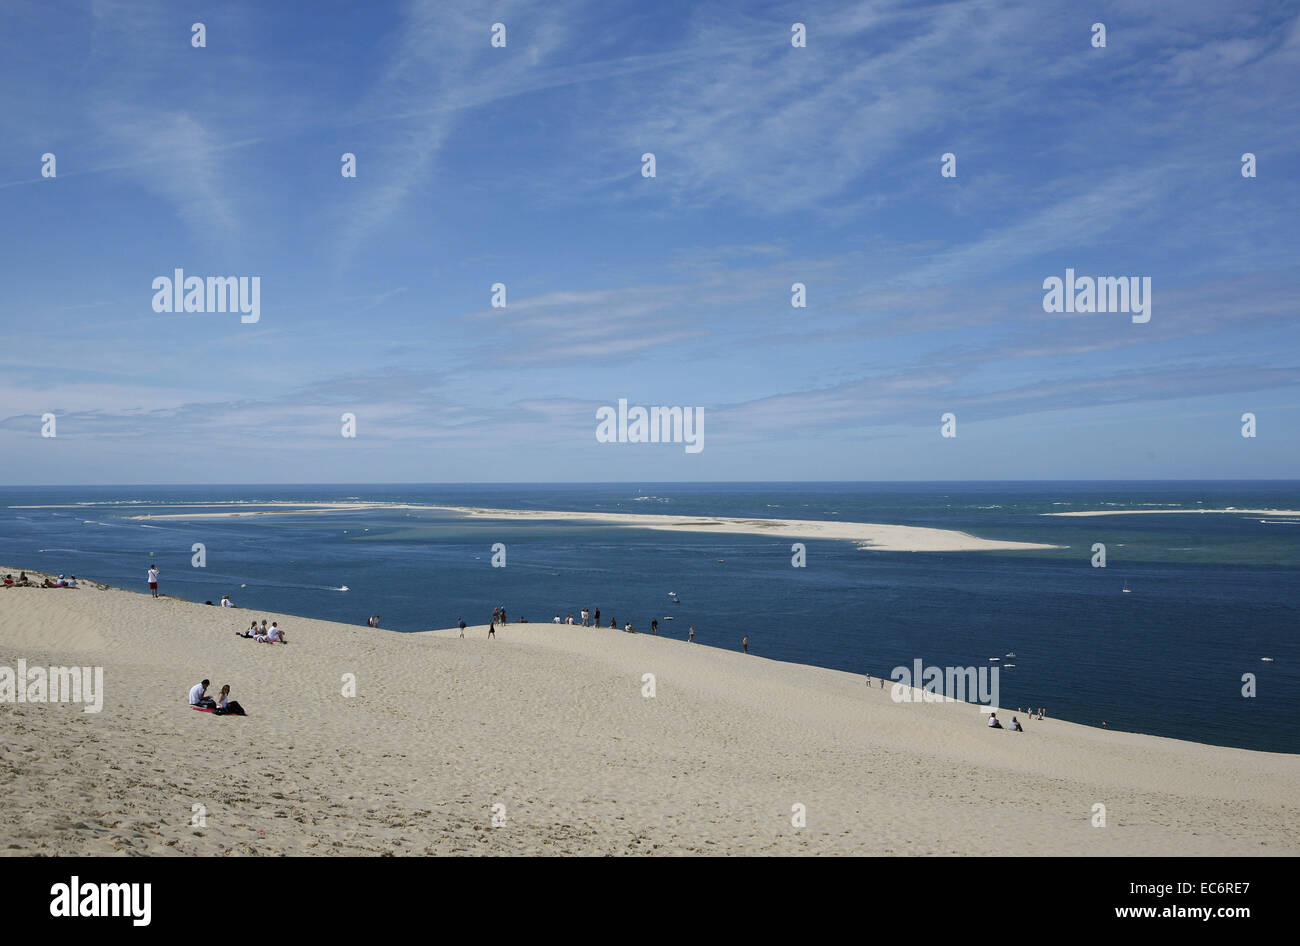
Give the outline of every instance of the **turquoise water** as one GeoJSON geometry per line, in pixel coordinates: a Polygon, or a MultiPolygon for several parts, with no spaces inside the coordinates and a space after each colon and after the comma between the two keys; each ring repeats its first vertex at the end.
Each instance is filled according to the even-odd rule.
{"type": "Polygon", "coordinates": [[[1295,616],[1300,587],[1300,525],[1243,515],[1162,515],[1056,518],[1041,513],[1104,508],[1300,508],[1300,485],[1293,482],[544,485],[0,488],[0,560],[11,566],[65,572],[143,591],[147,563],[159,563],[165,593],[202,602],[228,593],[239,605],[362,624],[376,612],[387,629],[415,630],[487,621],[496,604],[535,623],[598,606],[603,616],[648,632],[651,618],[659,618],[661,635],[683,639],[693,623],[698,644],[735,649],[748,634],[752,654],[878,676],[920,658],[928,665],[987,666],[989,656],[1016,655],[1000,676],[1002,706],[1045,706],[1051,716],[1114,728],[1272,751],[1300,752],[1300,657],[1295,616]],[[136,522],[128,518],[172,503],[347,500],[517,508],[886,522],[959,529],[984,537],[1052,543],[1068,549],[1010,553],[900,553],[861,551],[848,542],[807,541],[807,567],[792,568],[790,542],[763,537],[670,533],[585,523],[466,520],[441,510],[388,510],[236,519],[136,522]],[[1091,546],[1107,544],[1108,568],[1091,568],[1091,546]],[[506,545],[507,567],[491,567],[492,545],[506,545]],[[206,545],[207,567],[190,566],[195,542],[206,545]],[[1257,675],[1258,696],[1241,696],[1245,673],[1257,675]],[[14,506],[81,503],[74,509],[21,509],[14,506]]]}

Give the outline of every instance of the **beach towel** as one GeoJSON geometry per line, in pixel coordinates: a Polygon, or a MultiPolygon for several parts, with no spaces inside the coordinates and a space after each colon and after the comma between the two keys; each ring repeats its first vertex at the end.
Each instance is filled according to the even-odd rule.
{"type": "Polygon", "coordinates": [[[198,711],[210,713],[215,713],[215,708],[210,707],[206,707],[195,705],[191,705],[191,708],[198,711]]]}

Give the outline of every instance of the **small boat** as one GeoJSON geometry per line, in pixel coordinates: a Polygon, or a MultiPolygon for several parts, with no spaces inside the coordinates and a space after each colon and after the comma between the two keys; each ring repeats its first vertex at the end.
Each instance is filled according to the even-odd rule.
{"type": "Polygon", "coordinates": [[[1268,657],[1264,657],[1260,658],[1262,662],[1274,662],[1274,658],[1268,657]]]}
{"type": "Polygon", "coordinates": [[[1122,590],[1122,593],[1131,593],[1131,589],[1128,586],[1128,582],[1126,581],[1122,590]]]}
{"type": "Polygon", "coordinates": [[[987,659],[991,662],[997,662],[1001,659],[995,656],[987,659]]]}
{"type": "Polygon", "coordinates": [[[1004,669],[1010,669],[1015,668],[1016,665],[1013,663],[1007,663],[1002,665],[1004,669]]]}
{"type": "Polygon", "coordinates": [[[1016,657],[1016,653],[1012,652],[1004,655],[1004,656],[1012,658],[1016,657]]]}
{"type": "Polygon", "coordinates": [[[663,620],[668,621],[674,620],[674,616],[665,616],[663,620]]]}

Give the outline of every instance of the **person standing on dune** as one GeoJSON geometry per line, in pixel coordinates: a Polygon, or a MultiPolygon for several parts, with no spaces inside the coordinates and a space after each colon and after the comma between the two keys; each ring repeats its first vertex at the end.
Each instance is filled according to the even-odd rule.
{"type": "Polygon", "coordinates": [[[148,583],[153,598],[159,597],[158,586],[159,569],[155,565],[151,564],[148,570],[148,583]]]}

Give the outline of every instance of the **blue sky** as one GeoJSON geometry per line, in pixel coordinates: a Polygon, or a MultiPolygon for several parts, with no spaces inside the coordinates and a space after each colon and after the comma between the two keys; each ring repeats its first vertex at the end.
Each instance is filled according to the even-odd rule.
{"type": "Polygon", "coordinates": [[[0,303],[0,483],[122,483],[1294,477],[1300,457],[1300,182],[1300,8],[1292,4],[1172,2],[728,3],[8,3],[0,8],[0,205],[6,235],[0,303]],[[705,450],[689,455],[678,445],[597,443],[595,410],[618,402],[704,408],[705,450]],[[1135,325],[1125,313],[1044,313],[1042,281],[1069,268],[1088,275],[1151,277],[1152,321],[1135,325]],[[261,277],[261,321],[251,325],[228,313],[154,313],[152,280],[179,267],[189,275],[261,277]],[[792,282],[807,284],[808,308],[790,307],[792,282]],[[807,24],[807,48],[791,47],[791,23],[807,24]],[[1258,437],[1240,437],[1242,413],[1257,415],[1258,437]],[[957,438],[940,437],[942,413],[957,415],[957,438]],[[1241,153],[1256,154],[1258,177],[1242,178],[1241,153]],[[340,175],[342,153],[357,155],[357,179],[340,175]],[[357,437],[340,436],[342,413],[357,415],[357,437]],[[957,178],[940,177],[943,153],[956,154],[957,178]],[[56,154],[57,178],[41,177],[42,154],[56,154]],[[507,285],[507,307],[488,304],[495,282],[507,285]],[[206,25],[206,48],[191,46],[191,23],[206,25]],[[641,176],[642,153],[655,153],[657,177],[641,176]],[[506,24],[506,48],[490,46],[494,22],[506,24]],[[43,414],[57,415],[57,437],[41,437],[43,414]],[[1105,49],[1091,46],[1094,21],[1107,28],[1105,49]]]}

